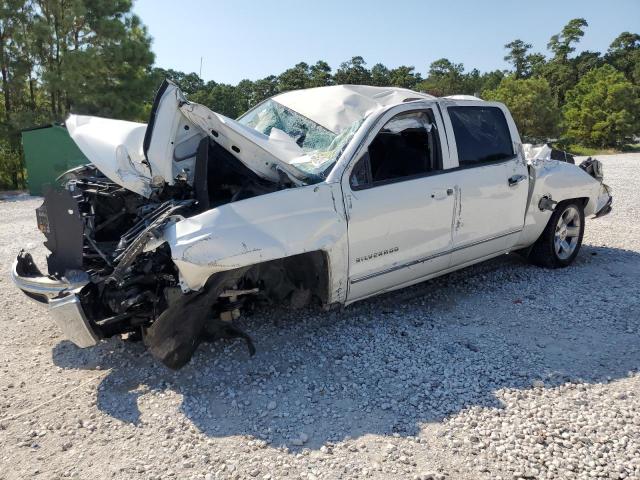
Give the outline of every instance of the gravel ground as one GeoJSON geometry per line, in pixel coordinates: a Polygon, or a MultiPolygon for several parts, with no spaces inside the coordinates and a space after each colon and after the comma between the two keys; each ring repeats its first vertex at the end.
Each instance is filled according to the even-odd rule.
{"type": "Polygon", "coordinates": [[[258,354],[250,359],[241,341],[226,341],[201,347],[188,367],[174,373],[155,363],[140,345],[113,339],[83,351],[66,341],[44,311],[28,301],[9,283],[8,266],[20,247],[30,243],[37,257],[45,255],[33,210],[41,201],[29,197],[0,202],[0,323],[4,334],[0,342],[0,479],[44,478],[117,479],[192,479],[245,478],[267,479],[376,478],[385,479],[640,478],[640,155],[602,156],[607,183],[614,189],[615,207],[610,216],[587,222],[585,244],[573,267],[551,271],[530,266],[515,256],[507,256],[404,290],[356,304],[340,312],[263,310],[240,322],[255,340],[258,354]]]}

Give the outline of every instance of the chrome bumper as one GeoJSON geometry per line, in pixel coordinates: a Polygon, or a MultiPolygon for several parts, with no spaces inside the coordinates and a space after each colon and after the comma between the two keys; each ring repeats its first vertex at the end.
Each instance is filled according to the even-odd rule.
{"type": "Polygon", "coordinates": [[[11,271],[11,278],[15,285],[32,300],[43,306],[47,306],[54,320],[65,336],[69,340],[79,347],[84,348],[96,345],[100,338],[85,314],[77,293],[87,282],[74,282],[53,279],[42,275],[25,274],[23,266],[25,262],[32,262],[30,255],[21,253],[14,262],[11,271]]]}

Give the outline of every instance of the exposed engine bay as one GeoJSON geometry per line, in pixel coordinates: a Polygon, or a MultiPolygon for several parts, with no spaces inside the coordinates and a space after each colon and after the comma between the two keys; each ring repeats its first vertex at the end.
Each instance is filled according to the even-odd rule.
{"type": "Polygon", "coordinates": [[[254,349],[249,337],[232,325],[232,320],[239,315],[239,308],[246,298],[259,294],[260,290],[248,275],[242,285],[238,283],[244,271],[220,277],[200,291],[184,294],[180,286],[179,274],[166,243],[150,250],[149,246],[159,239],[163,229],[171,223],[220,205],[286,188],[287,184],[270,182],[257,176],[216,143],[205,138],[200,143],[196,157],[196,169],[193,186],[186,182],[186,172],[171,185],[157,185],[149,199],[134,193],[111,181],[92,165],[76,168],[61,177],[63,188],[52,188],[46,193],[43,205],[37,209],[38,226],[47,238],[45,245],[51,252],[47,259],[49,275],[85,285],[78,293],[84,312],[101,338],[127,333],[131,339],[143,338],[153,353],[168,366],[177,368],[186,363],[197,346],[192,339],[211,340],[221,337],[240,337],[246,340],[252,353],[254,349]],[[182,322],[175,322],[173,316],[180,315],[182,322]],[[166,328],[177,330],[167,334],[166,328]]]}

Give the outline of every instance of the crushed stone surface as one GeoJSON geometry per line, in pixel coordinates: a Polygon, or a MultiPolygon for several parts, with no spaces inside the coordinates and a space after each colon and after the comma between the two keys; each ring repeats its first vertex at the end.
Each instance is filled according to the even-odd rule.
{"type": "Polygon", "coordinates": [[[611,215],[587,222],[583,248],[573,266],[558,271],[533,267],[515,255],[506,256],[412,287],[355,304],[341,311],[261,309],[239,323],[254,339],[258,353],[250,358],[242,341],[228,340],[202,346],[184,369],[173,373],[154,361],[141,345],[111,338],[90,349],[80,349],[65,340],[46,312],[15,289],[9,278],[10,264],[21,247],[28,247],[42,266],[45,252],[33,211],[42,201],[32,197],[14,197],[0,202],[0,477],[6,479],[326,479],[640,479],[640,165],[639,154],[600,156],[616,202],[611,215]]]}

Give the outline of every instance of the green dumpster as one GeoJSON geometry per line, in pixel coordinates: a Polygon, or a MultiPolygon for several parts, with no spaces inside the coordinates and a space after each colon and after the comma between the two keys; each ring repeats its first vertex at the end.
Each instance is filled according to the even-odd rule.
{"type": "Polygon", "coordinates": [[[30,195],[42,195],[43,186],[47,184],[53,184],[59,175],[72,168],[89,162],[79,149],[64,127],[57,125],[46,125],[22,131],[22,141],[27,173],[27,182],[30,195]]]}

